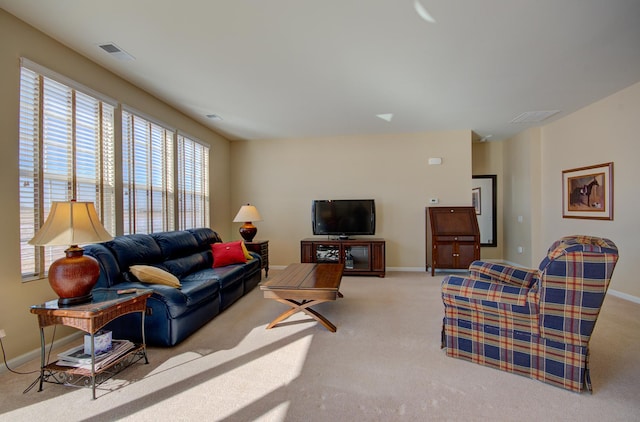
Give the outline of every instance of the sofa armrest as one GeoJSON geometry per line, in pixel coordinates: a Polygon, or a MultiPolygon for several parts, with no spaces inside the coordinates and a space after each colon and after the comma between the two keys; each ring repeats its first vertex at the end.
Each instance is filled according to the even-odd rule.
{"type": "Polygon", "coordinates": [[[515,286],[498,282],[494,282],[476,279],[453,276],[446,276],[442,283],[442,295],[446,302],[446,297],[457,297],[466,299],[465,302],[471,301],[479,303],[485,301],[517,306],[525,306],[529,289],[515,286]]]}
{"type": "Polygon", "coordinates": [[[473,261],[469,268],[471,279],[478,279],[493,282],[497,282],[518,287],[531,288],[539,279],[539,272],[536,270],[519,267],[482,261],[473,261]]]}

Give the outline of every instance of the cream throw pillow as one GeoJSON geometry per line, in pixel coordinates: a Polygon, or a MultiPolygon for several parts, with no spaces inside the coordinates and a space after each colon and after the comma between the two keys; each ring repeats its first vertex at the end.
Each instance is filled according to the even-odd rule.
{"type": "Polygon", "coordinates": [[[135,265],[130,267],[130,272],[140,281],[144,283],[157,284],[165,285],[177,288],[182,287],[177,277],[168,272],[156,267],[144,265],[135,265]]]}

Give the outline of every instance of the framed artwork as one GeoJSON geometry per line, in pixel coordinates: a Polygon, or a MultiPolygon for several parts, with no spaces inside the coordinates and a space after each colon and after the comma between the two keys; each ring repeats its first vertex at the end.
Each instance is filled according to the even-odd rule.
{"type": "Polygon", "coordinates": [[[563,218],[572,218],[613,220],[613,162],[562,171],[563,197],[563,218]]]}
{"type": "Polygon", "coordinates": [[[475,209],[476,216],[477,215],[481,215],[481,188],[477,187],[472,189],[472,205],[475,209]]]}

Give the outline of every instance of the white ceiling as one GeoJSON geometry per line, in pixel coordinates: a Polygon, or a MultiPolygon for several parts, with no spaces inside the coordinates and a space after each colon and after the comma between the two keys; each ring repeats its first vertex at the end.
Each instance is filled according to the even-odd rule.
{"type": "Polygon", "coordinates": [[[640,80],[640,0],[419,0],[437,22],[429,24],[415,13],[414,0],[112,0],[105,2],[82,0],[0,0],[0,7],[231,139],[298,138],[341,135],[458,130],[472,130],[480,137],[492,135],[491,140],[501,140],[538,123],[509,123],[520,114],[529,111],[561,110],[543,124],[566,115],[640,80]],[[97,46],[110,41],[136,58],[132,61],[118,61],[97,46]],[[220,114],[222,121],[207,120],[206,114],[220,114]],[[394,113],[390,122],[375,115],[394,113]]]}

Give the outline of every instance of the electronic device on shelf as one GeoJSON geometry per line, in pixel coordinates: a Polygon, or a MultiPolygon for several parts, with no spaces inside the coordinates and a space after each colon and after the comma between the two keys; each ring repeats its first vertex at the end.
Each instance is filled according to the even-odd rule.
{"type": "Polygon", "coordinates": [[[375,203],[374,199],[340,199],[336,200],[312,200],[312,226],[314,235],[330,235],[339,236],[340,239],[345,240],[351,235],[374,235],[376,226],[375,203]]]}

